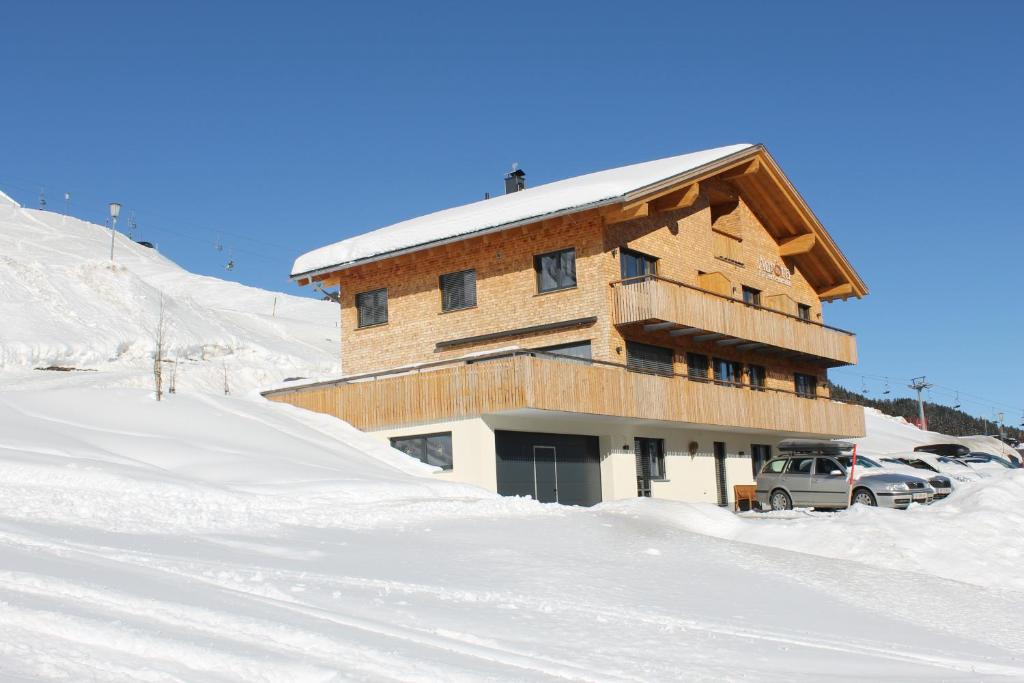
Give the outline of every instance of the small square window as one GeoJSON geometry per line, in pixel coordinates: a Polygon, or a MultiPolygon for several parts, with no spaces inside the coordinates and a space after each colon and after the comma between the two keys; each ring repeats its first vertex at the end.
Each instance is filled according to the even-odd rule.
{"type": "Polygon", "coordinates": [[[701,381],[707,381],[708,377],[709,360],[706,355],[689,352],[686,357],[687,361],[687,370],[689,378],[701,381]]]}
{"type": "Polygon", "coordinates": [[[748,380],[750,388],[756,391],[764,391],[766,384],[766,369],[764,366],[754,365],[748,365],[748,380]]]}
{"type": "Polygon", "coordinates": [[[804,320],[811,321],[811,308],[808,304],[803,304],[797,303],[797,309],[798,317],[804,320]]]}
{"type": "Polygon", "coordinates": [[[577,283],[576,272],[576,248],[569,248],[535,256],[534,263],[537,276],[537,290],[541,293],[576,287],[577,283]]]}
{"type": "Polygon", "coordinates": [[[760,290],[746,286],[742,286],[742,295],[744,303],[757,306],[761,306],[761,290],[760,290]]]}
{"type": "Polygon", "coordinates": [[[388,322],[388,292],[387,287],[375,290],[356,294],[355,300],[358,316],[358,328],[382,324],[388,322]]]}
{"type": "Polygon", "coordinates": [[[800,396],[808,398],[815,398],[817,395],[817,377],[814,375],[799,373],[794,373],[795,392],[800,396]]]}
{"type": "Polygon", "coordinates": [[[442,310],[446,312],[475,307],[477,302],[476,291],[476,272],[474,268],[462,271],[440,275],[439,283],[442,299],[442,310]]]}

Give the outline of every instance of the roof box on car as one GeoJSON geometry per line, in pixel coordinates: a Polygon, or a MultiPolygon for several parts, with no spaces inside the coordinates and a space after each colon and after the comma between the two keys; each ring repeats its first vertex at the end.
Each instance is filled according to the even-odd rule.
{"type": "Polygon", "coordinates": [[[948,444],[932,444],[919,446],[914,448],[914,452],[926,452],[942,456],[953,457],[961,457],[969,454],[971,450],[967,447],[960,444],[946,443],[948,444]]]}

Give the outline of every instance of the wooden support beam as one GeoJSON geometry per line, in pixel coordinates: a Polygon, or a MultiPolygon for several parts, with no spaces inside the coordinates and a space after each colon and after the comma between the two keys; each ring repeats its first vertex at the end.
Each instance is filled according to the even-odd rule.
{"type": "Polygon", "coordinates": [[[779,244],[779,250],[780,256],[785,257],[792,256],[809,252],[815,246],[817,239],[813,233],[809,233],[782,240],[779,244]]]}
{"type": "Polygon", "coordinates": [[[737,349],[746,351],[761,348],[767,345],[761,343],[751,342],[752,343],[747,343],[737,346],[737,349]]]}
{"type": "Polygon", "coordinates": [[[685,328],[676,329],[669,332],[669,335],[675,337],[694,335],[704,331],[700,329],[695,327],[683,327],[685,328]]]}
{"type": "Polygon", "coordinates": [[[716,179],[702,183],[702,187],[709,198],[709,202],[713,205],[737,201],[739,198],[739,194],[735,187],[724,181],[716,179]]]}
{"type": "Polygon", "coordinates": [[[724,179],[732,179],[757,173],[761,167],[760,160],[755,158],[750,162],[729,170],[718,176],[724,179]]]}
{"type": "Polygon", "coordinates": [[[649,205],[646,201],[634,205],[628,209],[622,205],[617,205],[603,210],[602,214],[605,220],[606,224],[612,224],[649,216],[649,205]]]}
{"type": "Polygon", "coordinates": [[[854,293],[854,289],[852,283],[847,282],[847,283],[836,284],[817,292],[818,296],[823,299],[829,299],[847,296],[852,296],[854,293]]]}
{"type": "Polygon", "coordinates": [[[670,322],[660,322],[656,323],[644,325],[643,330],[646,332],[653,332],[671,328],[676,327],[678,323],[670,322]]]}
{"type": "Polygon", "coordinates": [[[738,338],[732,338],[730,339],[722,339],[715,342],[718,346],[733,346],[741,344],[746,341],[742,339],[738,338]]]}
{"type": "Polygon", "coordinates": [[[725,335],[718,333],[712,333],[708,334],[700,335],[694,337],[695,342],[705,342],[721,338],[725,336],[725,335]]]}
{"type": "Polygon", "coordinates": [[[683,209],[691,207],[697,200],[700,194],[700,187],[698,183],[693,183],[681,189],[665,195],[650,202],[650,210],[655,213],[683,209]]]}

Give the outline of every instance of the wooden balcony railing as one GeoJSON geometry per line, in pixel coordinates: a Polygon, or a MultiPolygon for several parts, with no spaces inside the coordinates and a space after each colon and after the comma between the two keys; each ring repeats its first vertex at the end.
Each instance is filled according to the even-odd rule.
{"type": "Polygon", "coordinates": [[[615,325],[646,323],[671,335],[686,334],[699,338],[714,338],[717,344],[733,346],[741,350],[783,350],[824,360],[829,365],[843,365],[857,363],[856,338],[853,333],[772,309],[751,304],[676,281],[654,276],[641,276],[611,283],[613,288],[615,325]]]}
{"type": "Polygon", "coordinates": [[[508,352],[459,361],[450,361],[388,372],[265,392],[267,398],[338,417],[365,431],[525,409],[566,412],[785,433],[821,437],[851,437],[864,435],[863,408],[822,397],[804,397],[789,391],[718,385],[677,375],[662,376],[635,372],[617,364],[597,361],[587,362],[540,352],[508,352]]]}

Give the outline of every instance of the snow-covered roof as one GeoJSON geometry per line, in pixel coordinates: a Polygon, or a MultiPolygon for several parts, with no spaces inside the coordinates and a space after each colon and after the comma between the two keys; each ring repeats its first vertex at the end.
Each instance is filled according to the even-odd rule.
{"type": "Polygon", "coordinates": [[[611,203],[639,190],[690,172],[749,149],[752,145],[736,144],[592,173],[558,181],[440,211],[404,221],[322,247],[302,255],[294,263],[292,277],[308,276],[337,267],[343,267],[378,256],[425,247],[440,242],[463,238],[482,231],[510,227],[550,215],[611,203]]]}

